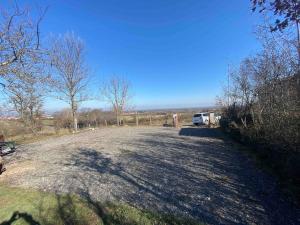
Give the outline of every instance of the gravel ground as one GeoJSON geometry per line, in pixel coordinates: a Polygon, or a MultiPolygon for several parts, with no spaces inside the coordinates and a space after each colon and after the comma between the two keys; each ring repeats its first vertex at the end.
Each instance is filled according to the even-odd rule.
{"type": "Polygon", "coordinates": [[[274,178],[256,168],[253,162],[244,154],[237,150],[235,145],[222,139],[219,131],[214,129],[186,127],[180,130],[173,128],[143,127],[138,128],[124,127],[122,128],[109,128],[83,132],[78,134],[49,139],[31,144],[20,146],[14,155],[7,157],[7,172],[0,176],[0,181],[16,186],[31,187],[49,191],[69,193],[77,193],[83,196],[88,196],[94,200],[105,201],[120,201],[132,204],[140,208],[186,216],[211,224],[300,224],[299,210],[284,199],[274,178]]]}

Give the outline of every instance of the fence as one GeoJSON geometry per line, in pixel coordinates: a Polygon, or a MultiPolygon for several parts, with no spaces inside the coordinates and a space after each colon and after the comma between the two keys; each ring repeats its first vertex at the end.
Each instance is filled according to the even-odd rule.
{"type": "MultiPolygon", "coordinates": [[[[122,125],[135,126],[172,126],[173,124],[173,113],[152,113],[146,112],[148,113],[137,113],[123,114],[121,117],[121,123],[122,125]]],[[[179,124],[182,125],[186,124],[190,124],[192,120],[192,117],[194,113],[190,112],[185,112],[183,113],[177,113],[178,117],[179,124]]]]}

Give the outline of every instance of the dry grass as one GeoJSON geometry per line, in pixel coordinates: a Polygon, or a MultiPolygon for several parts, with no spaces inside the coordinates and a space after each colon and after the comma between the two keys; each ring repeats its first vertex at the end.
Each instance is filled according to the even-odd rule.
{"type": "Polygon", "coordinates": [[[34,134],[30,130],[25,128],[23,124],[20,121],[16,120],[0,120],[0,134],[3,134],[7,140],[16,142],[18,144],[22,144],[34,142],[46,139],[50,137],[56,137],[64,135],[70,134],[70,130],[68,129],[61,129],[58,131],[55,130],[53,126],[53,120],[49,119],[46,119],[42,121],[43,126],[41,131],[34,134]]]}

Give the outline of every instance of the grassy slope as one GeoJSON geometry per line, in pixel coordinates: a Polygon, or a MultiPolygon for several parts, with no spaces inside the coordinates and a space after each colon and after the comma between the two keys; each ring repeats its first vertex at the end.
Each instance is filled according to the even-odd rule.
{"type": "Polygon", "coordinates": [[[57,194],[41,192],[33,190],[16,188],[0,185],[0,225],[11,224],[17,225],[24,224],[43,224],[47,225],[54,224],[60,225],[61,224],[119,224],[143,224],[147,225],[154,224],[196,224],[195,222],[188,220],[175,218],[171,216],[160,215],[150,212],[143,211],[127,205],[120,205],[106,204],[105,206],[95,202],[84,200],[74,195],[57,195],[57,194]]]}

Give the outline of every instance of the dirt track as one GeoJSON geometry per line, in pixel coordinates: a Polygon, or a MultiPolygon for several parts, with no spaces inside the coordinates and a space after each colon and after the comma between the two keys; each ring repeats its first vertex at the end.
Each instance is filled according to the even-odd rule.
{"type": "Polygon", "coordinates": [[[219,132],[212,129],[187,127],[180,130],[172,128],[110,128],[84,132],[79,134],[50,139],[29,145],[20,146],[14,155],[5,159],[9,161],[7,166],[8,170],[4,175],[0,177],[0,181],[19,186],[31,187],[58,192],[75,192],[84,196],[88,196],[95,200],[106,201],[123,201],[139,207],[158,211],[189,216],[211,224],[300,224],[299,211],[284,200],[278,189],[275,179],[257,169],[249,158],[240,152],[229,142],[223,141],[219,132]]]}

